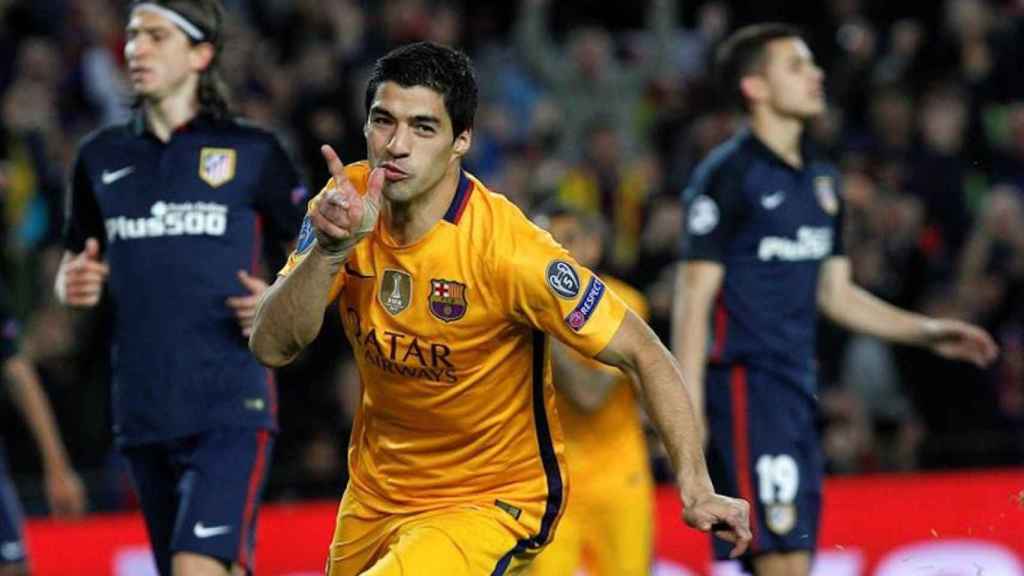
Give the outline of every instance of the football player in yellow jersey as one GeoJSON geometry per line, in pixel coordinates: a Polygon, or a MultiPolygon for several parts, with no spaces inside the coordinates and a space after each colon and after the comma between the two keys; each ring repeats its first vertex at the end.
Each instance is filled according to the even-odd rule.
{"type": "Polygon", "coordinates": [[[655,335],[605,285],[504,198],[461,169],[461,159],[470,147],[478,91],[471,63],[461,52],[434,44],[420,43],[398,48],[377,61],[366,89],[368,161],[345,167],[330,147],[322,147],[332,178],[309,206],[297,248],[260,304],[249,346],[261,361],[274,367],[288,363],[319,333],[327,303],[337,301],[340,320],[357,356],[362,390],[349,447],[350,480],[340,505],[327,565],[327,574],[383,576],[519,574],[552,536],[566,501],[567,484],[561,430],[556,414],[548,347],[549,336],[633,376],[652,409],[652,417],[674,461],[687,524],[735,542],[736,554],[743,552],[749,539],[747,502],[715,494],[696,434],[696,421],[677,364],[655,335]]]}
{"type": "MultiPolygon", "coordinates": [[[[555,340],[550,345],[559,420],[563,426],[571,490],[556,536],[534,562],[530,570],[531,576],[563,576],[576,574],[583,567],[589,576],[645,576],[650,573],[653,529],[653,483],[641,421],[629,377],[620,371],[583,356],[555,340]]],[[[600,215],[582,212],[557,203],[542,207],[533,221],[546,229],[585,267],[595,268],[602,260],[606,225],[600,215]]],[[[640,317],[647,320],[649,308],[643,295],[623,282],[611,277],[602,277],[602,281],[640,317]]]]}

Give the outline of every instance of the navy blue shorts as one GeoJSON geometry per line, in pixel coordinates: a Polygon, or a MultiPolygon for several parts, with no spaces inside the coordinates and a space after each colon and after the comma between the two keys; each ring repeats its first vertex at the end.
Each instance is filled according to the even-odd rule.
{"type": "MultiPolygon", "coordinates": [[[[745,564],[749,564],[749,557],[764,553],[815,549],[817,541],[822,492],[823,460],[819,446],[816,402],[793,383],[786,383],[780,375],[737,364],[725,367],[709,366],[706,377],[706,410],[709,428],[708,466],[716,491],[747,500],[751,505],[750,518],[753,538],[745,564]]],[[[732,545],[716,538],[713,545],[716,560],[727,560],[732,545]]]]}
{"type": "Polygon", "coordinates": [[[0,565],[24,563],[26,559],[26,553],[23,535],[23,516],[6,464],[6,455],[4,449],[0,445],[0,565]]]}
{"type": "Polygon", "coordinates": [[[227,566],[236,563],[252,573],[257,513],[271,458],[274,436],[269,430],[239,428],[214,430],[182,439],[134,446],[124,448],[140,500],[158,569],[163,576],[171,574],[171,556],[177,552],[190,552],[218,559],[227,566]]]}

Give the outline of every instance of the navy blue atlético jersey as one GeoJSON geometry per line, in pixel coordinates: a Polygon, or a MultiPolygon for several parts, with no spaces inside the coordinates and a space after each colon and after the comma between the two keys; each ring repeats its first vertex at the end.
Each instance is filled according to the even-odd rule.
{"type": "Polygon", "coordinates": [[[254,273],[265,247],[290,242],[298,231],[305,209],[306,192],[298,173],[277,139],[270,132],[233,120],[201,115],[176,131],[165,144],[146,129],[141,111],[130,122],[98,131],[82,142],[73,170],[68,197],[65,245],[70,252],[80,253],[89,237],[98,239],[111,272],[107,282],[114,315],[112,358],[114,434],[122,445],[172,439],[219,427],[276,427],[276,395],[270,373],[255,360],[226,298],[249,294],[236,276],[239,269],[254,273]]]}
{"type": "Polygon", "coordinates": [[[800,170],[786,163],[759,140],[748,128],[712,151],[698,167],[683,196],[687,219],[682,251],[685,261],[716,261],[724,266],[723,284],[713,311],[709,361],[713,363],[744,363],[781,373],[809,394],[815,394],[815,348],[819,268],[824,259],[843,254],[841,180],[835,166],[817,157],[810,146],[802,146],[803,166],[800,170]]]}

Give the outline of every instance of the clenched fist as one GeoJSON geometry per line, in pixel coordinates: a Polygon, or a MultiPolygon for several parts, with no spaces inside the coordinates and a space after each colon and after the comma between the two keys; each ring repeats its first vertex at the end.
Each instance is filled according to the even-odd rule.
{"type": "Polygon", "coordinates": [[[84,250],[76,255],[65,254],[65,258],[57,275],[56,293],[60,301],[69,306],[82,308],[96,306],[102,294],[103,284],[109,274],[109,265],[101,259],[98,239],[88,238],[84,250]]]}

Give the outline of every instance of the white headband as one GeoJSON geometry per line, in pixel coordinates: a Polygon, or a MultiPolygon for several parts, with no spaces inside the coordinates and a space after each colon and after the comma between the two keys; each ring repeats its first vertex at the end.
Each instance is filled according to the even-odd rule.
{"type": "Polygon", "coordinates": [[[168,8],[152,3],[147,2],[136,5],[132,10],[146,10],[157,14],[172,22],[194,41],[199,42],[203,41],[206,36],[200,29],[182,15],[168,8]]]}

